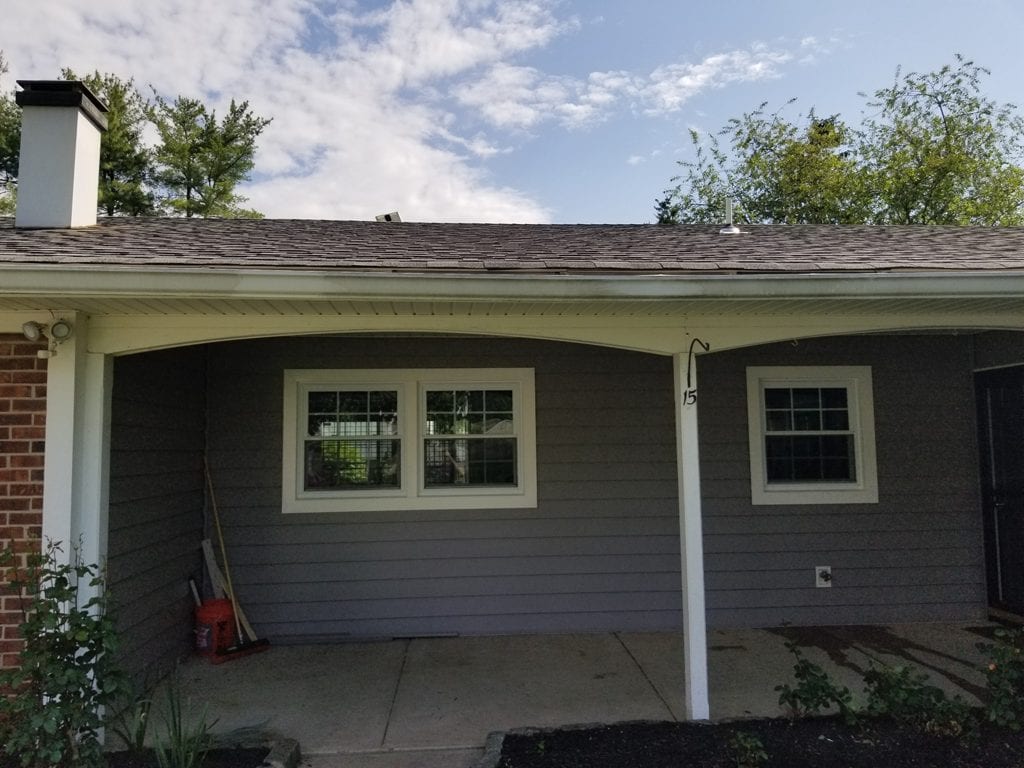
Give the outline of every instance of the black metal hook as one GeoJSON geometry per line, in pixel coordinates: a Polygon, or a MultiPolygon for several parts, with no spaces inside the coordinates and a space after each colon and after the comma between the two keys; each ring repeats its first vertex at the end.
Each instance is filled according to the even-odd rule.
{"type": "Polygon", "coordinates": [[[687,390],[692,389],[692,382],[691,372],[694,354],[694,345],[700,345],[704,352],[708,352],[710,349],[710,345],[702,341],[698,338],[694,337],[691,341],[688,354],[687,371],[687,390]]]}

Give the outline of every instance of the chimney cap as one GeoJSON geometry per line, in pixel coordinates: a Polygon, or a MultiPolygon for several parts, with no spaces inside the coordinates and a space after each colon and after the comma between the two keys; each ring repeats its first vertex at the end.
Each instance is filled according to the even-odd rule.
{"type": "Polygon", "coordinates": [[[23,89],[15,94],[16,103],[20,106],[67,107],[77,107],[102,131],[107,130],[107,106],[82,81],[60,80],[17,80],[17,84],[23,89]]]}

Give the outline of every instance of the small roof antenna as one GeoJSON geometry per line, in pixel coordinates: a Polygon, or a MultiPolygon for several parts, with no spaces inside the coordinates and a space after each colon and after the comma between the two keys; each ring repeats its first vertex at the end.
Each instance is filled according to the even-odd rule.
{"type": "Polygon", "coordinates": [[[740,234],[741,230],[733,223],[733,202],[731,198],[726,198],[725,202],[726,226],[719,230],[719,234],[740,234]]]}

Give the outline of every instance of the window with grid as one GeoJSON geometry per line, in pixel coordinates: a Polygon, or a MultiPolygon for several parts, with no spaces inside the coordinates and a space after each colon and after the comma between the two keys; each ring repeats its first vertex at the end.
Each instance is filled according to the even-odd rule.
{"type": "Polygon", "coordinates": [[[450,486],[515,486],[517,482],[517,440],[513,390],[504,388],[463,390],[446,388],[425,390],[425,415],[423,452],[425,487],[432,488],[450,486]]]}
{"type": "Polygon", "coordinates": [[[368,511],[394,509],[447,509],[536,507],[536,459],[533,369],[454,369],[390,370],[286,370],[284,374],[284,458],[282,464],[282,509],[286,512],[368,511]]]}
{"type": "Polygon", "coordinates": [[[748,418],[750,434],[752,502],[756,504],[869,503],[877,501],[871,372],[869,367],[856,366],[802,367],[752,367],[747,369],[748,399],[748,418]]]}

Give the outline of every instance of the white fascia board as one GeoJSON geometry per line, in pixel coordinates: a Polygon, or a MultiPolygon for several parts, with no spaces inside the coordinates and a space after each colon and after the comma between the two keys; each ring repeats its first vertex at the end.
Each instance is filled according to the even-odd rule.
{"type": "Polygon", "coordinates": [[[253,299],[290,298],[313,300],[344,297],[361,299],[452,300],[651,300],[681,298],[751,299],[788,298],[983,298],[1024,296],[1024,272],[946,272],[755,275],[688,274],[627,275],[474,274],[321,272],[290,270],[223,270],[76,265],[70,268],[62,265],[0,265],[0,295],[28,296],[196,298],[253,299]]]}

